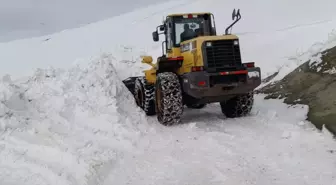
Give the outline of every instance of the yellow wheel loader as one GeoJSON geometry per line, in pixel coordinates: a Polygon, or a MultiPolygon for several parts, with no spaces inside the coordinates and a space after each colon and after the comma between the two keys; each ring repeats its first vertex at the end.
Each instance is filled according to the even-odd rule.
{"type": "Polygon", "coordinates": [[[219,103],[223,114],[230,118],[245,116],[250,113],[253,105],[253,90],[261,84],[260,68],[255,66],[254,62],[242,63],[239,38],[229,32],[233,25],[241,19],[240,11],[233,9],[232,16],[233,23],[227,27],[224,35],[217,35],[214,17],[213,13],[195,13],[173,14],[167,16],[161,25],[151,34],[155,42],[159,41],[159,35],[164,35],[164,40],[162,43],[162,56],[158,57],[155,64],[151,56],[142,56],[142,62],[152,66],[149,70],[144,71],[144,76],[130,77],[123,81],[126,86],[133,94],[137,105],[142,108],[147,115],[156,115],[159,122],[164,125],[172,125],[180,122],[184,110],[184,106],[199,109],[210,103],[219,103]]]}

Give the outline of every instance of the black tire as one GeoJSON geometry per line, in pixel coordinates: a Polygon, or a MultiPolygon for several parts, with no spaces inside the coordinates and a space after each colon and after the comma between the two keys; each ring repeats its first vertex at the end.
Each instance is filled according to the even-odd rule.
{"type": "Polygon", "coordinates": [[[239,95],[233,98],[223,102],[220,102],[222,113],[226,115],[226,117],[230,118],[241,117],[248,115],[251,111],[253,106],[254,100],[254,96],[253,92],[250,92],[250,93],[239,95]]]}
{"type": "Polygon", "coordinates": [[[134,95],[136,102],[137,105],[144,110],[145,114],[149,116],[154,115],[156,114],[155,110],[154,91],[154,85],[150,84],[149,85],[144,77],[140,77],[136,79],[135,84],[134,95]]]}
{"type": "Polygon", "coordinates": [[[155,98],[157,117],[158,121],[163,125],[168,126],[180,123],[180,120],[182,116],[184,107],[182,99],[182,92],[179,80],[177,75],[171,72],[166,72],[162,73],[158,73],[157,78],[155,92],[155,98]]]}
{"type": "Polygon", "coordinates": [[[193,109],[201,109],[205,107],[207,105],[205,104],[186,104],[187,107],[193,109]]]}

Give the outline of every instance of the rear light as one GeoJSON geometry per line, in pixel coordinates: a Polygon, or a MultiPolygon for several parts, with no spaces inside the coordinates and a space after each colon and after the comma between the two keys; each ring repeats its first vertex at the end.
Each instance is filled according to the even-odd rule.
{"type": "Polygon", "coordinates": [[[187,15],[183,15],[183,18],[197,18],[197,15],[189,14],[187,15]]]}
{"type": "Polygon", "coordinates": [[[206,84],[206,82],[204,81],[200,81],[199,83],[198,81],[198,86],[205,86],[206,84]]]}
{"type": "Polygon", "coordinates": [[[204,71],[203,66],[193,66],[191,69],[192,72],[201,71],[203,71],[203,69],[204,71]]]}
{"type": "Polygon", "coordinates": [[[180,56],[176,57],[170,57],[166,59],[169,61],[183,60],[184,59],[183,56],[180,56]]]}
{"type": "Polygon", "coordinates": [[[252,68],[255,67],[255,63],[254,62],[250,62],[248,63],[244,63],[244,66],[248,68],[252,68]]]}
{"type": "Polygon", "coordinates": [[[233,75],[242,74],[246,74],[249,72],[246,70],[242,70],[238,71],[234,71],[224,72],[220,72],[220,75],[233,75]]]}

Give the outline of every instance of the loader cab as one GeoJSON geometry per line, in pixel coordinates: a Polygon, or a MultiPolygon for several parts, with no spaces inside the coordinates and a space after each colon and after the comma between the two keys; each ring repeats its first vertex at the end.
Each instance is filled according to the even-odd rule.
{"type": "Polygon", "coordinates": [[[165,39],[162,43],[162,52],[164,56],[166,52],[167,53],[171,53],[175,49],[179,48],[181,42],[192,39],[198,37],[207,36],[211,36],[216,35],[216,29],[213,14],[209,13],[189,13],[187,14],[172,14],[167,16],[162,25],[158,26],[156,30],[152,33],[153,39],[155,42],[159,41],[159,35],[164,33],[165,39]]]}

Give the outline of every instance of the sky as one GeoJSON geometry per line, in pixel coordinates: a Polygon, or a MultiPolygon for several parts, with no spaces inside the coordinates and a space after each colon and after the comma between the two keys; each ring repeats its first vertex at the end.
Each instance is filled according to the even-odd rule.
{"type": "Polygon", "coordinates": [[[55,0],[0,0],[0,42],[7,42],[12,40],[39,36],[61,31],[63,30],[77,27],[108,18],[130,11],[135,8],[144,7],[150,4],[164,2],[164,0],[140,0],[142,1],[126,0],[121,1],[115,0],[55,0]]]}

